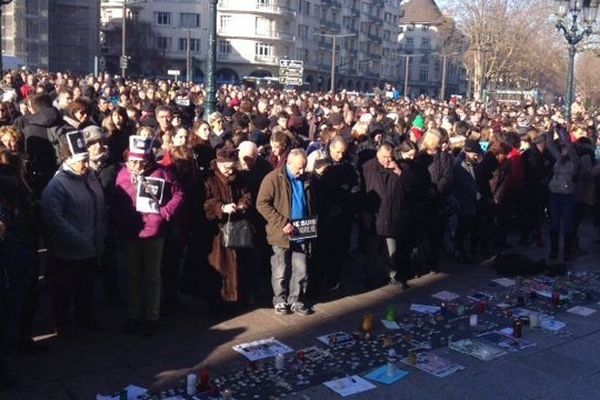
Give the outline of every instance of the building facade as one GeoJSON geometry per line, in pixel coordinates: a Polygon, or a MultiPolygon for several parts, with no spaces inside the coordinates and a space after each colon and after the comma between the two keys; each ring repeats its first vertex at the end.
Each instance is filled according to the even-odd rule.
{"type": "Polygon", "coordinates": [[[3,34],[2,41],[3,54],[13,55],[25,62],[27,66],[48,69],[52,71],[69,71],[80,74],[93,72],[94,58],[98,53],[98,39],[100,0],[86,0],[82,1],[64,0],[15,0],[3,8],[2,21],[3,34]]]}
{"type": "Polygon", "coordinates": [[[454,94],[465,95],[466,89],[466,71],[461,61],[464,50],[461,45],[451,42],[460,39],[460,35],[455,34],[448,43],[448,20],[441,11],[434,0],[408,0],[401,5],[398,42],[400,59],[401,88],[407,87],[407,95],[414,98],[423,95],[439,97],[443,80],[444,68],[444,57],[446,61],[446,98],[454,94]]]}
{"type": "MultiPolygon", "coordinates": [[[[279,60],[285,58],[303,60],[305,68],[304,80],[313,89],[328,89],[330,84],[333,42],[331,35],[336,35],[336,88],[342,89],[370,91],[373,86],[385,83],[397,84],[400,78],[398,47],[400,0],[220,0],[218,4],[217,21],[217,77],[219,81],[233,81],[245,76],[277,77],[279,68],[279,60]]],[[[189,37],[195,78],[202,79],[205,69],[208,46],[208,1],[168,0],[156,0],[132,6],[128,16],[133,25],[146,24],[152,32],[154,51],[158,52],[160,70],[149,68],[139,70],[141,74],[165,75],[168,69],[179,69],[185,74],[187,43],[189,37]]],[[[102,39],[101,52],[110,67],[120,54],[120,41],[122,6],[122,0],[105,0],[102,4],[102,39]]],[[[133,39],[127,34],[128,41],[133,39]]]]}
{"type": "Polygon", "coordinates": [[[2,20],[2,52],[6,55],[12,55],[23,61],[27,65],[32,65],[47,69],[49,65],[49,13],[48,0],[27,1],[25,0],[16,0],[11,3],[3,7],[2,20]]]}

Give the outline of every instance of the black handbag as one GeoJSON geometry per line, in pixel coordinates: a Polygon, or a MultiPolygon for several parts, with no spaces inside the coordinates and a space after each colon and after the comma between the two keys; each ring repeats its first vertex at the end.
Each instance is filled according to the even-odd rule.
{"type": "Polygon", "coordinates": [[[248,248],[254,248],[254,237],[255,235],[254,228],[250,222],[246,219],[231,221],[231,214],[229,214],[227,222],[221,227],[222,239],[223,246],[227,248],[239,249],[248,248]]]}

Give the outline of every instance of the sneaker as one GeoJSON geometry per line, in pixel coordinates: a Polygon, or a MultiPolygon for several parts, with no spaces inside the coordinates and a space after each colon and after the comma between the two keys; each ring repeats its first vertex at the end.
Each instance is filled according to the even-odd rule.
{"type": "Polygon", "coordinates": [[[312,310],[305,306],[302,302],[297,302],[292,304],[291,308],[291,312],[297,314],[306,316],[312,313],[312,310]]]}
{"type": "Polygon", "coordinates": [[[283,303],[278,303],[274,305],[274,307],[276,314],[281,315],[285,315],[290,313],[289,309],[287,304],[282,302],[283,303]]]}

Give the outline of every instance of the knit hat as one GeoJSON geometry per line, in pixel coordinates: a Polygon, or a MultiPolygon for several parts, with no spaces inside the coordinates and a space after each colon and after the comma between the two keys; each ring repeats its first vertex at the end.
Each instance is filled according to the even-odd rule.
{"type": "Polygon", "coordinates": [[[420,114],[416,116],[414,120],[413,119],[412,127],[417,128],[422,130],[424,127],[424,120],[423,118],[420,114]]]}
{"type": "Polygon", "coordinates": [[[129,136],[129,147],[128,160],[147,160],[152,154],[153,141],[142,136],[134,136],[129,136]]]}
{"type": "Polygon", "coordinates": [[[90,144],[91,142],[95,142],[106,138],[106,136],[102,128],[99,127],[94,125],[91,125],[83,129],[83,133],[85,140],[86,145],[90,144]]]}
{"type": "Polygon", "coordinates": [[[89,154],[85,145],[85,141],[84,136],[82,131],[74,131],[66,134],[66,138],[69,149],[70,155],[66,162],[69,165],[85,160],[89,159],[89,154]]]}
{"type": "Polygon", "coordinates": [[[224,119],[220,112],[212,112],[208,117],[208,123],[212,125],[215,121],[224,119]]]}

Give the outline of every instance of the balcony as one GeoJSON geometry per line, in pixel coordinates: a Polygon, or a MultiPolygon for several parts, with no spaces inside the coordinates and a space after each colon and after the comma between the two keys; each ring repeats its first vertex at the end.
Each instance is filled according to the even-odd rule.
{"type": "Polygon", "coordinates": [[[262,64],[268,64],[273,65],[277,64],[278,66],[278,59],[276,56],[268,55],[255,55],[254,57],[254,61],[255,61],[262,64]]]}
{"type": "Polygon", "coordinates": [[[322,0],[322,6],[324,7],[328,7],[340,9],[342,8],[342,4],[340,0],[322,0]]]}
{"type": "Polygon", "coordinates": [[[218,4],[218,10],[223,11],[236,12],[234,11],[264,13],[266,14],[287,17],[295,17],[297,12],[282,3],[276,1],[272,1],[266,4],[250,0],[239,1],[241,0],[221,0],[218,4]]]}
{"type": "Polygon", "coordinates": [[[319,47],[323,49],[331,50],[333,46],[332,47],[332,43],[321,41],[319,41],[318,44],[319,47]]]}
{"type": "Polygon", "coordinates": [[[293,41],[293,38],[291,34],[287,32],[264,31],[255,31],[255,37],[261,38],[265,38],[273,40],[279,40],[291,42],[293,41]]]}
{"type": "Polygon", "coordinates": [[[290,33],[286,32],[266,31],[258,30],[246,32],[244,31],[234,31],[229,28],[218,28],[218,34],[223,37],[234,37],[249,38],[262,39],[277,40],[289,42],[292,42],[294,39],[290,33]]]}
{"type": "Polygon", "coordinates": [[[320,21],[320,26],[332,31],[340,31],[341,27],[341,25],[340,24],[333,21],[328,20],[324,18],[321,18],[320,21]]]}

